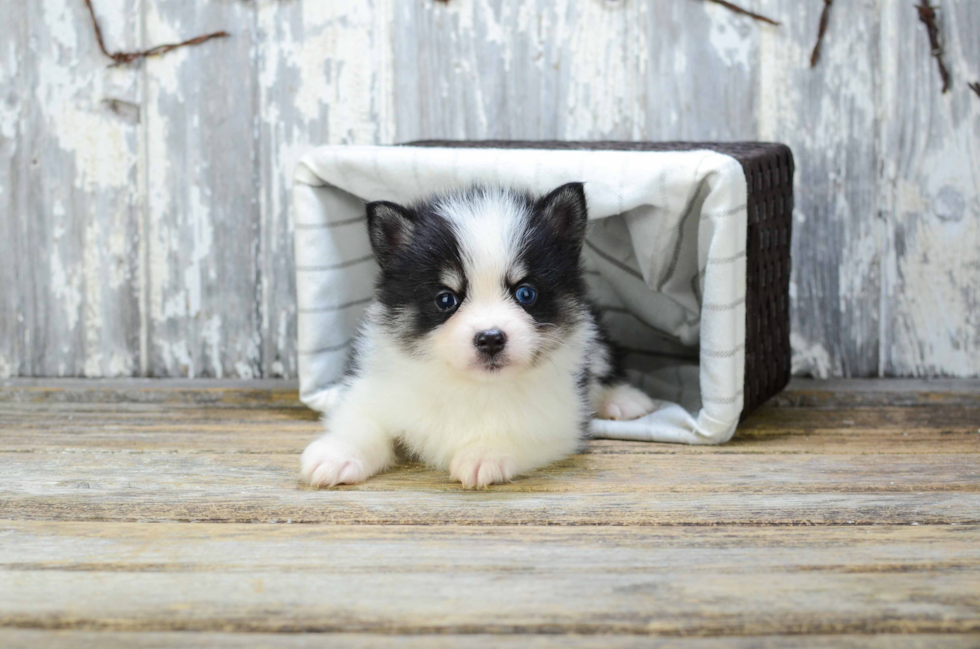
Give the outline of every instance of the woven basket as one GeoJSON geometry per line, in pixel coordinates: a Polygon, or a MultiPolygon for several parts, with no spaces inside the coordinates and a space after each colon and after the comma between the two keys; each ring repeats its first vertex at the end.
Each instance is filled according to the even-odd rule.
{"type": "Polygon", "coordinates": [[[713,150],[738,160],[743,168],[748,190],[747,268],[745,365],[743,418],[785,387],[790,380],[791,356],[789,336],[789,286],[791,263],[790,251],[792,222],[794,161],[790,148],[781,144],[748,142],[742,143],[634,142],[488,141],[460,141],[430,140],[408,143],[412,146],[483,148],[666,151],[713,150]]]}

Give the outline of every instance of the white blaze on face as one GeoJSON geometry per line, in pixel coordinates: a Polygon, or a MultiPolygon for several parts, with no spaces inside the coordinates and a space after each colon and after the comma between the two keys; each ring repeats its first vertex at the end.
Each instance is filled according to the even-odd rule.
{"type": "Polygon", "coordinates": [[[505,368],[530,366],[541,345],[541,338],[535,327],[534,320],[511,296],[509,286],[523,278],[524,270],[519,267],[517,255],[528,215],[526,208],[503,191],[490,189],[474,197],[450,198],[439,206],[442,215],[454,223],[464,266],[466,288],[464,301],[449,320],[432,333],[433,355],[457,369],[483,375],[487,371],[474,343],[476,336],[481,332],[497,329],[506,334],[506,342],[500,362],[505,368]]]}

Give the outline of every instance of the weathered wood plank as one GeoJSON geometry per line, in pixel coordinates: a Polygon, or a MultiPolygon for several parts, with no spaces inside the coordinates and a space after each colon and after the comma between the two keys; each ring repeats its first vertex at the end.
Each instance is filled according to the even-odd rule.
{"type": "MultiPolygon", "coordinates": [[[[0,381],[0,403],[21,401],[34,402],[149,403],[227,405],[262,408],[291,406],[301,408],[296,380],[134,379],[45,379],[11,378],[0,381]]],[[[980,379],[853,379],[819,380],[796,378],[785,390],[770,401],[770,405],[783,409],[795,407],[837,409],[858,407],[957,406],[980,406],[980,379]]]]}
{"type": "Polygon", "coordinates": [[[296,381],[268,380],[191,380],[169,379],[81,380],[9,379],[0,383],[0,403],[93,404],[166,404],[170,406],[184,406],[205,405],[212,407],[228,406],[242,408],[281,408],[306,409],[299,401],[296,381]]]}
{"type": "MultiPolygon", "coordinates": [[[[763,36],[775,28],[757,22],[710,2],[636,3],[646,15],[645,34],[648,50],[640,67],[640,76],[626,83],[639,85],[645,113],[645,126],[639,138],[657,141],[689,140],[694,141],[732,141],[757,139],[760,125],[760,43],[763,36]]],[[[603,68],[595,68],[593,74],[577,82],[591,87],[595,79],[603,79],[603,68]]],[[[764,3],[759,0],[738,3],[759,10],[764,3]]],[[[583,31],[587,34],[591,27],[584,26],[583,31]]]]}
{"type": "Polygon", "coordinates": [[[886,467],[873,456],[842,461],[842,457],[771,455],[758,462],[755,456],[719,456],[710,461],[687,456],[597,455],[576,456],[517,481],[482,492],[464,492],[444,474],[411,464],[357,486],[317,492],[299,483],[296,455],[202,454],[83,451],[60,453],[4,453],[4,472],[0,480],[0,517],[40,520],[155,520],[428,524],[713,525],[724,524],[795,525],[802,524],[971,523],[980,520],[980,494],[976,494],[976,456],[893,457],[886,467]]]}
{"type": "Polygon", "coordinates": [[[900,431],[904,433],[922,432],[926,431],[976,433],[980,406],[950,406],[930,407],[879,407],[835,409],[815,408],[782,409],[777,406],[766,406],[745,420],[736,435],[745,437],[764,436],[768,432],[777,431],[799,433],[819,432],[852,434],[859,439],[864,433],[873,434],[877,431],[900,431]]]}
{"type": "Polygon", "coordinates": [[[261,208],[261,236],[263,377],[297,376],[296,325],[295,277],[291,199],[293,169],[300,156],[313,147],[329,143],[369,144],[392,143],[391,106],[393,99],[390,76],[392,3],[382,0],[363,0],[355,3],[298,1],[249,3],[256,13],[259,110],[256,134],[260,151],[260,185],[255,189],[261,208]]]}
{"type": "Polygon", "coordinates": [[[152,376],[236,376],[240,378],[260,377],[262,372],[258,181],[258,144],[254,136],[258,96],[253,37],[255,26],[252,2],[190,3],[180,0],[161,0],[142,4],[148,43],[178,42],[188,37],[224,29],[234,36],[146,61],[145,129],[146,133],[146,228],[142,234],[146,257],[145,301],[148,354],[143,373],[152,376]]]}
{"type": "MultiPolygon", "coordinates": [[[[26,177],[29,136],[27,129],[29,108],[24,98],[28,93],[27,78],[29,25],[27,12],[14,3],[3,3],[0,7],[0,77],[0,214],[0,240],[22,246],[27,233],[23,215],[28,214],[27,201],[28,190],[26,177]]],[[[29,285],[19,257],[5,254],[0,261],[0,286],[7,287],[0,295],[0,378],[24,374],[31,354],[24,347],[27,342],[24,319],[25,294],[29,285]]]]}
{"type": "Polygon", "coordinates": [[[834,4],[829,34],[819,66],[811,71],[809,61],[823,3],[792,0],[769,0],[765,9],[783,22],[781,28],[763,30],[761,47],[760,134],[763,140],[784,142],[792,147],[796,163],[791,292],[793,373],[817,376],[873,376],[879,373],[879,313],[881,266],[877,196],[878,168],[876,84],[879,76],[878,3],[870,0],[834,4]]]}
{"type": "Polygon", "coordinates": [[[780,528],[705,528],[694,534],[687,528],[433,528],[257,525],[113,524],[2,522],[0,528],[6,546],[0,569],[13,588],[0,593],[0,623],[46,628],[271,631],[491,632],[495,633],[575,631],[588,633],[683,634],[917,631],[932,629],[951,632],[975,629],[977,618],[975,579],[980,569],[978,527],[811,528],[804,533],[780,528]],[[452,577],[453,588],[425,586],[452,577]],[[509,579],[496,578],[505,569],[509,579]]]}
{"type": "Polygon", "coordinates": [[[568,634],[524,635],[449,634],[429,635],[350,634],[344,633],[318,634],[305,633],[297,634],[157,632],[107,632],[0,629],[0,643],[11,649],[35,649],[39,647],[82,649],[153,649],[180,648],[254,649],[258,647],[319,648],[325,645],[346,649],[393,647],[404,649],[453,649],[463,646],[476,649],[516,647],[534,649],[558,647],[573,649],[781,649],[975,649],[980,636],[972,634],[924,634],[912,635],[878,634],[874,635],[832,634],[825,636],[766,636],[710,638],[676,638],[602,635],[594,636],[568,634]]]}
{"type": "MultiPolygon", "coordinates": [[[[59,392],[27,391],[0,406],[0,450],[10,452],[94,449],[197,453],[252,453],[299,454],[306,444],[321,432],[317,413],[294,405],[292,393],[243,388],[238,390],[202,389],[197,393],[181,388],[100,390],[59,392]],[[120,402],[131,394],[138,403],[120,402]]],[[[765,407],[744,422],[731,443],[718,447],[707,447],[594,440],[587,445],[589,454],[683,455],[751,455],[780,453],[833,455],[852,454],[959,454],[980,452],[980,407],[947,405],[941,399],[938,406],[900,407],[861,407],[842,409],[765,407]]],[[[813,398],[823,404],[824,394],[813,398]]]]}
{"type": "MultiPolygon", "coordinates": [[[[818,493],[881,494],[943,492],[980,493],[980,463],[977,454],[895,455],[885,463],[876,455],[814,455],[806,454],[758,455],[724,454],[709,458],[702,455],[606,453],[573,456],[504,485],[495,486],[489,493],[653,494],[813,494],[818,493]]],[[[101,492],[108,498],[124,498],[167,485],[168,490],[155,498],[164,504],[178,498],[179,493],[206,490],[217,496],[227,496],[244,487],[259,493],[278,490],[296,491],[299,487],[297,474],[299,453],[279,454],[187,452],[180,442],[189,435],[175,441],[173,450],[149,451],[136,448],[114,450],[70,449],[66,451],[5,453],[1,455],[5,471],[0,481],[0,492],[15,500],[21,495],[88,499],[101,492]]],[[[448,474],[407,460],[397,469],[346,490],[376,492],[401,491],[460,493],[460,486],[449,481],[448,474]]]]}
{"type": "Polygon", "coordinates": [[[489,2],[433,3],[397,3],[394,37],[395,111],[398,141],[437,137],[466,139],[507,138],[549,139],[573,134],[577,137],[635,138],[642,133],[644,117],[640,69],[647,46],[645,21],[640,18],[644,3],[521,3],[503,0],[489,2]]]}
{"type": "Polygon", "coordinates": [[[822,407],[828,409],[886,406],[902,407],[955,405],[974,406],[980,405],[980,379],[910,379],[906,378],[872,379],[841,379],[819,380],[798,378],[793,380],[787,388],[768,402],[770,406],[779,408],[802,407],[822,407]]]}
{"type": "Polygon", "coordinates": [[[394,34],[395,111],[398,141],[431,138],[493,139],[735,139],[755,136],[757,93],[745,90],[757,87],[757,25],[709,3],[578,2],[558,5],[494,0],[490,2],[397,3],[394,34]],[[699,78],[711,78],[711,83],[690,83],[690,70],[697,70],[699,78]]]}
{"type": "Polygon", "coordinates": [[[980,631],[976,610],[975,573],[886,573],[873,580],[864,575],[765,574],[754,580],[745,575],[703,576],[664,573],[626,577],[605,574],[561,575],[508,576],[509,587],[501,587],[501,576],[477,572],[456,574],[449,585],[424,575],[337,575],[318,573],[89,573],[47,571],[7,574],[11,588],[0,594],[0,624],[7,626],[99,630],[283,632],[494,633],[554,633],[664,635],[734,635],[858,633],[974,633],[980,631]],[[100,606],[108,601],[115,610],[110,618],[100,606]],[[759,614],[745,612],[747,600],[759,614]]]}
{"type": "MultiPolygon", "coordinates": [[[[177,432],[173,425],[146,424],[135,428],[132,424],[108,421],[97,429],[84,425],[72,425],[73,415],[67,415],[63,430],[46,431],[40,427],[29,430],[22,428],[0,434],[0,452],[77,451],[87,449],[197,453],[298,454],[320,433],[320,426],[313,422],[285,417],[264,422],[242,417],[238,422],[232,420],[235,430],[231,431],[224,425],[197,426],[191,431],[177,432]]],[[[586,452],[591,454],[697,456],[796,454],[845,455],[914,455],[918,454],[953,455],[978,452],[980,436],[970,430],[883,431],[857,432],[848,427],[837,430],[786,431],[778,429],[750,431],[721,447],[708,447],[593,440],[588,443],[586,452]]],[[[175,422],[184,420],[175,416],[175,422]]],[[[6,424],[0,419],[0,428],[6,424]]]]}
{"type": "Polygon", "coordinates": [[[270,631],[531,633],[556,632],[689,635],[809,633],[964,632],[980,630],[976,583],[980,570],[977,528],[888,528],[863,536],[844,529],[808,531],[739,529],[671,531],[509,528],[494,530],[320,527],[316,526],[137,525],[44,525],[4,523],[2,529],[12,556],[0,565],[9,588],[0,591],[0,626],[106,630],[270,631]]]}
{"type": "Polygon", "coordinates": [[[926,33],[913,8],[900,3],[882,3],[882,80],[881,203],[887,207],[887,238],[884,243],[888,270],[882,318],[886,343],[881,366],[885,375],[923,375],[976,376],[980,369],[980,266],[976,263],[980,229],[980,101],[965,84],[980,78],[980,39],[980,4],[966,0],[946,0],[938,4],[945,60],[955,80],[948,95],[940,94],[942,85],[926,33]]]}
{"type": "MultiPolygon", "coordinates": [[[[128,376],[139,372],[138,258],[133,244],[139,229],[139,203],[132,189],[138,180],[139,75],[132,69],[107,69],[108,60],[99,52],[84,4],[73,0],[54,0],[43,3],[5,3],[0,14],[4,27],[0,97],[0,165],[4,170],[0,180],[2,256],[0,315],[0,375],[61,376],[128,376]]],[[[108,0],[100,4],[100,14],[113,17],[104,27],[105,38],[118,48],[139,47],[136,0],[108,0]]]]}
{"type": "Polygon", "coordinates": [[[693,530],[682,527],[441,526],[437,527],[311,525],[60,522],[0,520],[4,544],[0,569],[8,572],[47,570],[108,572],[315,571],[341,574],[382,573],[451,573],[458,570],[493,572],[502,569],[528,575],[553,572],[629,574],[688,570],[700,574],[736,574],[782,572],[865,574],[980,570],[980,526],[818,526],[802,531],[786,527],[717,526],[693,530]]]}

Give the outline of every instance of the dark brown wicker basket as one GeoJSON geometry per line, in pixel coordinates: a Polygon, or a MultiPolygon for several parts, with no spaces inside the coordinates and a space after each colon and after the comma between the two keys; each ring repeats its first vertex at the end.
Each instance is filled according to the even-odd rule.
{"type": "Polygon", "coordinates": [[[480,141],[450,141],[431,140],[407,143],[408,146],[475,148],[676,151],[707,149],[732,156],[742,164],[748,187],[748,206],[746,322],[746,355],[743,418],[786,386],[790,378],[791,358],[789,331],[789,286],[791,263],[790,253],[793,201],[794,162],[790,149],[783,144],[748,142],[738,143],[641,142],[480,141]]]}

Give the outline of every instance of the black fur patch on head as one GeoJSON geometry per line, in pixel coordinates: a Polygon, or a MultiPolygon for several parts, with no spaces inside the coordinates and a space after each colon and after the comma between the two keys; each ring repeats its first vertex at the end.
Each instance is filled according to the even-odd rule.
{"type": "Polygon", "coordinates": [[[518,257],[519,261],[526,270],[526,275],[518,284],[528,283],[538,291],[537,301],[524,309],[540,324],[564,325],[579,319],[586,300],[586,289],[581,266],[581,250],[587,223],[587,212],[582,183],[570,183],[559,188],[534,203],[518,257]]]}
{"type": "Polygon", "coordinates": [[[410,245],[414,233],[416,216],[413,211],[395,203],[384,201],[377,201],[366,204],[366,212],[370,242],[376,258],[381,266],[385,267],[393,257],[410,245]]]}
{"type": "Polygon", "coordinates": [[[563,184],[536,202],[535,209],[538,218],[549,225],[557,238],[581,247],[586,232],[588,216],[586,199],[584,191],[584,183],[578,182],[563,184]]]}
{"type": "Polygon", "coordinates": [[[376,298],[385,308],[384,325],[407,345],[445,322],[454,313],[441,310],[436,303],[436,297],[445,288],[442,279],[448,270],[463,276],[463,265],[457,237],[452,224],[433,210],[431,203],[423,203],[409,208],[384,202],[385,217],[378,218],[378,211],[372,221],[370,207],[373,203],[369,207],[369,228],[375,252],[381,266],[381,272],[376,284],[376,298]],[[400,227],[405,224],[411,224],[408,228],[400,227]]]}

